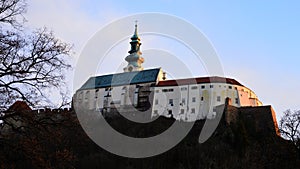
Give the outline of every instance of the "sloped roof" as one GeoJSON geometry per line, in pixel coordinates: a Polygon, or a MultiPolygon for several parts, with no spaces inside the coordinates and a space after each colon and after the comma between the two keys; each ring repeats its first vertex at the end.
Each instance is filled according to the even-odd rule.
{"type": "Polygon", "coordinates": [[[157,69],[150,69],[141,71],[129,72],[114,74],[92,77],[87,80],[87,81],[79,90],[89,89],[102,88],[114,86],[119,86],[133,84],[145,83],[156,82],[158,74],[159,74],[160,68],[155,68],[157,69]]]}
{"type": "Polygon", "coordinates": [[[25,101],[17,101],[11,105],[8,109],[8,111],[28,111],[32,110],[25,101]]]}
{"type": "Polygon", "coordinates": [[[156,85],[159,86],[177,86],[181,85],[196,84],[213,83],[225,83],[235,85],[243,86],[243,85],[234,79],[227,78],[221,77],[213,76],[211,77],[203,77],[191,78],[183,79],[169,80],[161,81],[156,85]]]}

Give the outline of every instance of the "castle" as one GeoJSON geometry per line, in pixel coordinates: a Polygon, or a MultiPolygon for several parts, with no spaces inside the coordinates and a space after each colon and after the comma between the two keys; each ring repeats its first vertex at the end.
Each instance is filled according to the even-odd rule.
{"type": "Polygon", "coordinates": [[[113,109],[117,109],[122,110],[131,108],[142,109],[149,109],[151,112],[151,117],[163,116],[172,117],[178,120],[187,121],[194,121],[207,118],[212,119],[216,116],[216,107],[225,103],[226,98],[230,98],[232,106],[238,107],[251,106],[249,107],[262,106],[262,103],[254,92],[234,79],[213,76],[211,77],[202,77],[182,79],[177,79],[167,80],[164,72],[161,68],[149,69],[145,69],[141,66],[144,61],[140,48],[141,44],[137,29],[137,25],[135,25],[135,30],[130,42],[131,48],[128,55],[125,59],[128,63],[123,73],[119,73],[99,76],[91,77],[83,84],[81,88],[77,90],[73,97],[73,101],[74,107],[84,107],[89,110],[94,110],[108,113],[113,109]]]}

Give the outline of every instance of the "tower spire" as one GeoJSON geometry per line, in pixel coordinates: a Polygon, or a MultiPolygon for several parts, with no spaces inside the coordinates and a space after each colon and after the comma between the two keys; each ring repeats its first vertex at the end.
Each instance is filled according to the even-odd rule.
{"type": "Polygon", "coordinates": [[[137,25],[138,21],[136,19],[135,21],[135,27],[134,36],[138,37],[137,29],[137,25]]]}
{"type": "Polygon", "coordinates": [[[138,35],[137,28],[137,19],[135,22],[135,28],[133,36],[131,38],[131,43],[130,41],[131,46],[131,50],[127,52],[130,54],[137,52],[140,52],[140,45],[141,47],[140,39],[138,35]]]}

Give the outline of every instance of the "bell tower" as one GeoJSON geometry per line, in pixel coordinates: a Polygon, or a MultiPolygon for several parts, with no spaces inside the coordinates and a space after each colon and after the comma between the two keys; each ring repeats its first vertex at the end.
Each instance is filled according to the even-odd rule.
{"type": "Polygon", "coordinates": [[[135,28],[133,36],[131,38],[131,43],[130,41],[131,48],[129,52],[128,50],[129,55],[124,59],[128,62],[128,65],[123,69],[125,73],[126,72],[139,71],[143,70],[142,63],[144,62],[144,58],[142,56],[141,58],[142,52],[141,53],[140,48],[141,44],[140,39],[137,32],[137,22],[136,20],[135,27],[135,28]]]}

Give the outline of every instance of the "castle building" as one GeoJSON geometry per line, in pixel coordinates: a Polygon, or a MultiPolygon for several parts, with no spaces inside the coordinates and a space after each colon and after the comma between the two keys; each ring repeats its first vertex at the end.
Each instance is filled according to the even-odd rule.
{"type": "Polygon", "coordinates": [[[77,90],[73,98],[74,107],[83,107],[89,110],[94,110],[102,112],[109,112],[111,108],[123,110],[129,107],[133,107],[137,109],[150,109],[151,117],[160,116],[172,117],[179,120],[188,121],[194,121],[199,119],[214,118],[216,114],[215,107],[225,103],[226,98],[230,99],[232,105],[236,107],[249,106],[262,106],[262,103],[253,91],[235,80],[230,78],[211,76],[213,77],[200,77],[194,78],[166,80],[165,74],[161,68],[149,69],[144,69],[142,66],[144,59],[140,50],[141,45],[140,38],[137,31],[137,25],[135,25],[135,30],[130,42],[131,48],[128,55],[125,59],[128,63],[123,73],[119,73],[99,76],[91,77],[83,84],[81,88],[77,90]]]}

